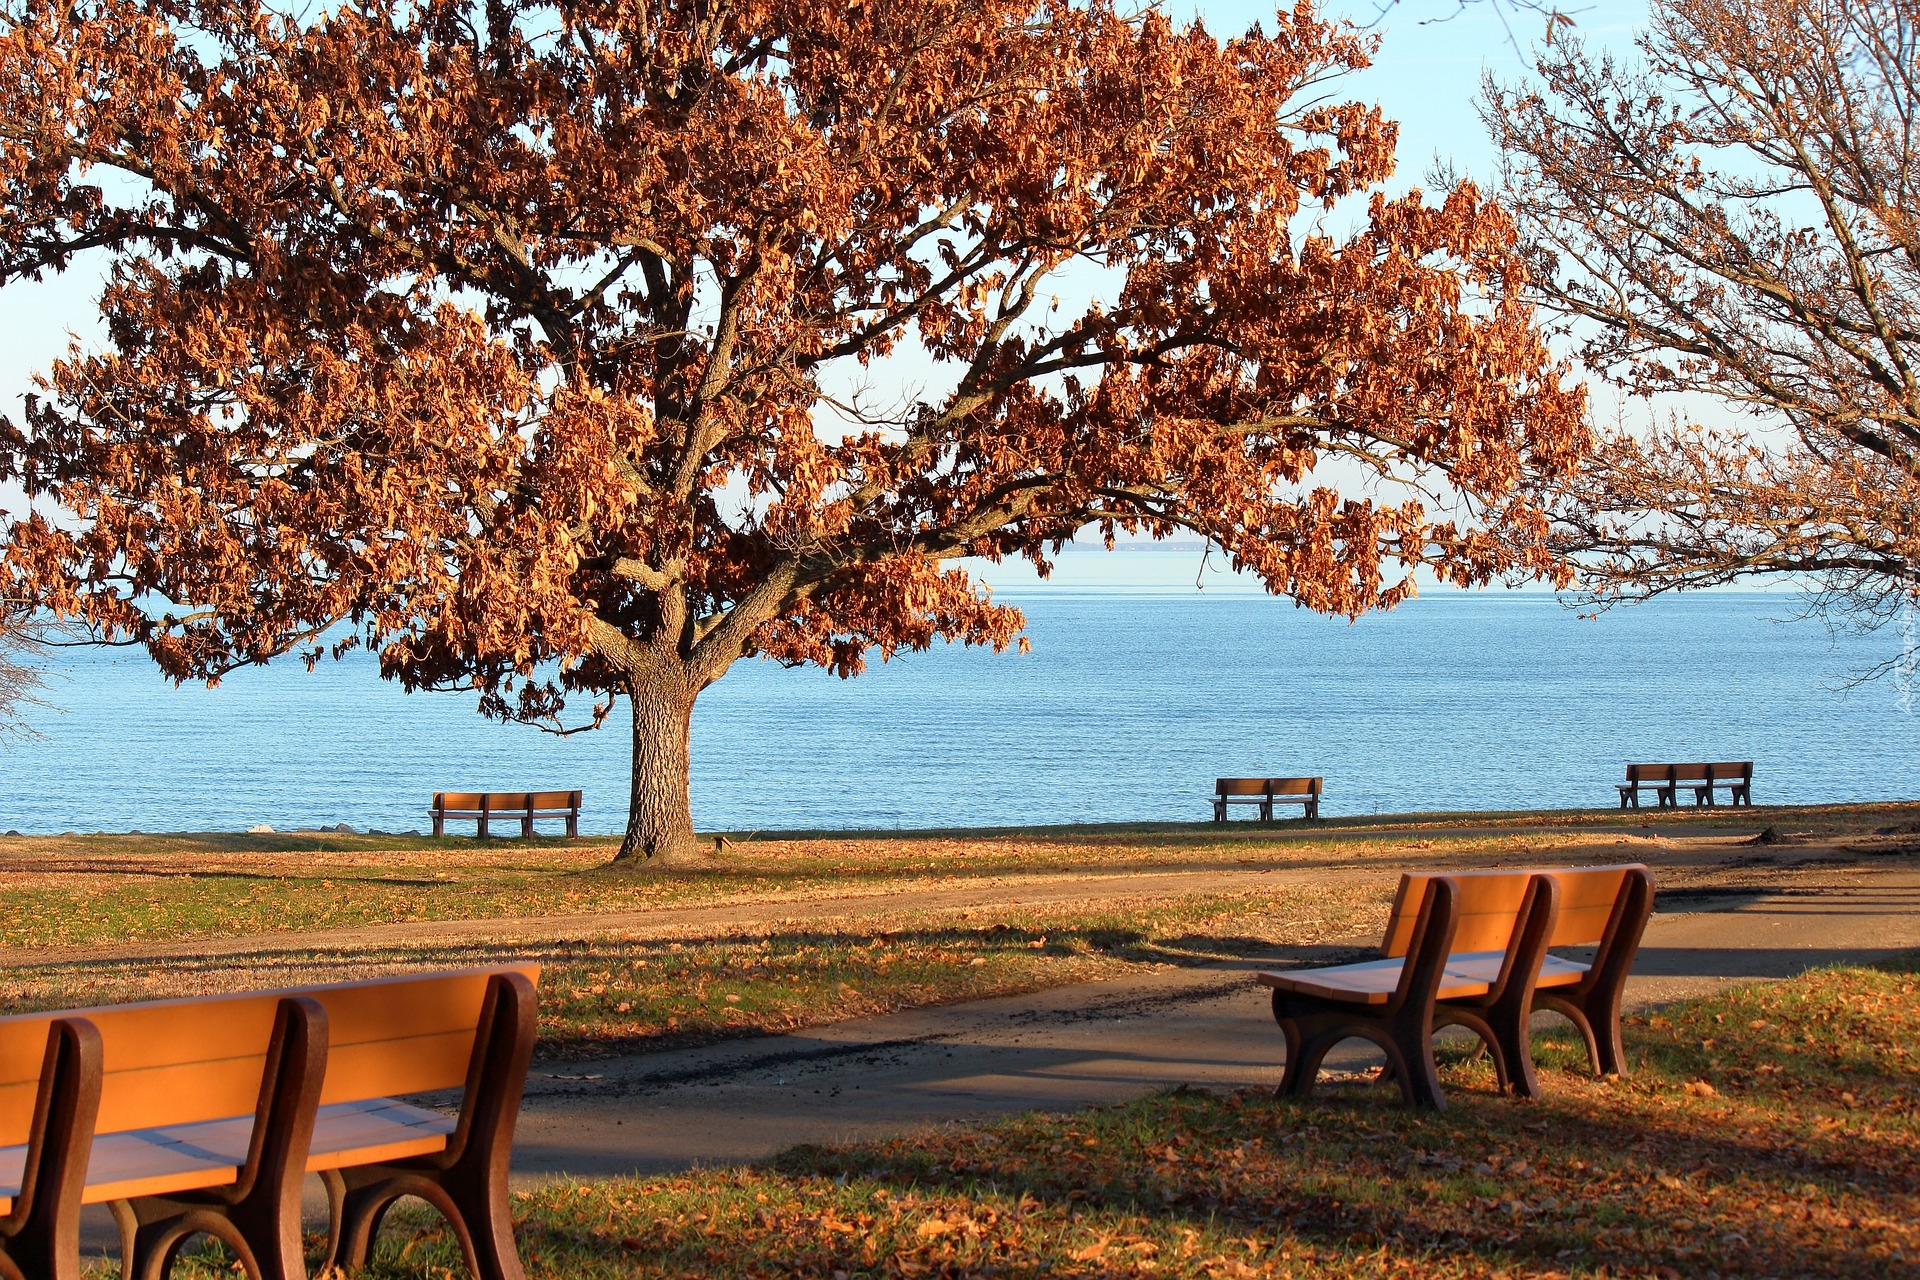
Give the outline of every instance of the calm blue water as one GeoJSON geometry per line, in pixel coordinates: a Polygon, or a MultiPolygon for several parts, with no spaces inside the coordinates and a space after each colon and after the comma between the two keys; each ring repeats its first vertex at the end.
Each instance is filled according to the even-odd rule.
{"type": "MultiPolygon", "coordinates": [[[[1213,776],[1324,774],[1327,814],[1610,804],[1626,759],[1754,758],[1760,803],[1914,798],[1920,717],[1902,712],[1891,680],[1845,692],[1848,676],[1897,652],[1898,632],[1835,641],[1817,623],[1785,623],[1790,597],[1716,594],[1668,600],[1587,621],[1542,595],[1436,595],[1351,625],[1249,595],[1006,595],[1026,608],[1034,652],[1025,656],[947,649],[897,660],[850,682],[748,660],[703,696],[695,716],[694,815],[702,829],[879,828],[1205,817],[1213,776]]],[[[464,697],[405,694],[376,678],[365,658],[307,673],[297,664],[242,672],[215,690],[173,688],[135,657],[85,653],[62,659],[48,697],[66,710],[34,717],[44,739],[0,749],[0,830],[238,830],[264,821],[282,830],[342,822],[392,831],[423,827],[432,790],[583,787],[586,832],[616,831],[625,822],[625,721],[569,740],[481,720],[464,697]]]]}

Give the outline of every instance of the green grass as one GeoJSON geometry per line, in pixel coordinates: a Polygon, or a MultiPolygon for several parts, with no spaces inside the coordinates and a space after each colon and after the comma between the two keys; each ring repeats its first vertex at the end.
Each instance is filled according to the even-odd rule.
{"type": "MultiPolygon", "coordinates": [[[[614,847],[605,841],[495,841],[333,835],[0,837],[0,878],[12,908],[0,922],[0,948],[40,949],[287,933],[459,919],[591,914],[828,893],[905,891],[942,881],[1023,873],[1248,866],[1440,865],[1564,851],[1564,856],[1586,856],[1623,822],[1618,810],[1337,819],[1323,824],[1131,824],[994,831],[742,837],[704,868],[667,876],[607,869],[614,847]]],[[[1915,821],[1920,805],[1877,805],[1628,815],[1628,831],[1647,821],[1712,835],[1770,822],[1826,836],[1915,821]]]]}
{"type": "Polygon", "coordinates": [[[1012,994],[1119,975],[1153,965],[1192,965],[1270,948],[1276,938],[1301,947],[1349,936],[1384,912],[1389,885],[1359,889],[1291,886],[1277,891],[1195,895],[1154,902],[943,912],[880,912],[856,919],[766,930],[640,940],[612,938],[464,945],[292,949],[265,955],[126,961],[92,958],[0,969],[0,1012],[20,1012],[337,981],[389,973],[515,961],[540,963],[540,1052],[548,1058],[575,1058],[780,1031],[892,1010],[1012,994]]]}
{"type": "MultiPolygon", "coordinates": [[[[1829,971],[1680,1004],[1628,1027],[1631,1076],[1599,1081],[1576,1069],[1568,1037],[1540,1038],[1544,1100],[1530,1104],[1493,1095],[1485,1062],[1452,1061],[1445,1070],[1452,1106],[1444,1116],[1407,1112],[1384,1085],[1352,1082],[1304,1104],[1182,1090],[1064,1116],[1036,1115],[864,1144],[801,1148],[751,1168],[560,1185],[518,1198],[519,1238],[532,1277],[989,1276],[1296,1277],[1858,1277],[1920,1275],[1920,1089],[1910,1056],[1920,1039],[1920,998],[1911,964],[1829,971]]],[[[419,1280],[458,1272],[457,1255],[436,1219],[418,1212],[395,1220],[373,1268],[381,1280],[419,1280]]]]}

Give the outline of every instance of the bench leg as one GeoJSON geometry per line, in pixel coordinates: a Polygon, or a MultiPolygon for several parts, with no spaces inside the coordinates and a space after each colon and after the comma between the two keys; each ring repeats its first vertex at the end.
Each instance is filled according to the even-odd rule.
{"type": "Polygon", "coordinates": [[[1286,1043],[1286,1057],[1282,1080],[1276,1092],[1277,1096],[1303,1099],[1310,1096],[1324,1055],[1345,1035],[1350,1020],[1340,1016],[1302,1011],[1284,992],[1275,991],[1272,1002],[1273,1014],[1286,1043]]]}
{"type": "Polygon", "coordinates": [[[524,1280],[525,1275],[512,1233],[512,1219],[504,1175],[485,1186],[424,1171],[377,1169],[341,1171],[344,1190],[335,1264],[351,1274],[365,1268],[388,1209],[403,1196],[414,1196],[430,1204],[441,1213],[458,1242],[469,1269],[480,1280],[524,1280]]]}
{"type": "Polygon", "coordinates": [[[1551,991],[1540,991],[1535,996],[1536,1007],[1559,1013],[1567,1019],[1581,1036],[1587,1048],[1591,1069],[1597,1074],[1622,1074],[1625,1060],[1617,1017],[1609,1021],[1604,1015],[1597,1020],[1590,1015],[1587,1001],[1567,998],[1551,991]]]}
{"type": "Polygon", "coordinates": [[[1423,1025],[1412,1026],[1396,1023],[1391,1040],[1392,1047],[1389,1051],[1389,1062],[1395,1066],[1404,1101],[1410,1106],[1440,1113],[1446,1110],[1445,1097],[1438,1078],[1437,1067],[1432,1048],[1431,1025],[1423,1021],[1423,1025]]]}
{"type": "Polygon", "coordinates": [[[39,1140],[31,1204],[15,1206],[25,1217],[4,1219],[4,1248],[0,1250],[0,1273],[54,1280],[81,1280],[79,1213],[102,1083],[101,1039],[93,1024],[83,1019],[61,1018],[50,1026],[33,1121],[39,1140]]]}
{"type": "Polygon", "coordinates": [[[511,1144],[535,1034],[535,992],[528,979],[517,973],[496,976],[490,982],[455,1146],[437,1155],[389,1164],[339,1170],[339,1193],[329,1190],[339,1207],[333,1235],[338,1241],[336,1261],[345,1271],[365,1267],[388,1207],[402,1196],[413,1195],[432,1203],[446,1218],[478,1280],[525,1280],[514,1239],[507,1183],[511,1144]]]}
{"type": "MultiPolygon", "coordinates": [[[[1498,1090],[1521,1098],[1538,1099],[1540,1093],[1536,1071],[1531,1057],[1528,1019],[1513,1008],[1494,1008],[1483,1011],[1452,1008],[1443,1005],[1436,1010],[1435,1028],[1451,1025],[1464,1027],[1476,1035],[1493,1062],[1498,1090]]],[[[1524,1007],[1531,1009],[1531,1000],[1524,1007]]]]}
{"type": "Polygon", "coordinates": [[[122,1280],[163,1280],[171,1274],[181,1251],[193,1236],[204,1234],[215,1238],[232,1251],[244,1272],[255,1280],[307,1280],[306,1262],[298,1241],[298,1220],[296,1195],[292,1245],[257,1251],[258,1236],[240,1227],[231,1217],[214,1207],[149,1197],[136,1202],[118,1201],[111,1205],[120,1231],[122,1252],[122,1280]]]}
{"type": "Polygon", "coordinates": [[[532,839],[534,835],[534,822],[531,811],[521,819],[521,834],[523,839],[532,839]]]}
{"type": "Polygon", "coordinates": [[[432,817],[432,833],[434,837],[445,837],[445,824],[444,815],[436,812],[432,817]]]}
{"type": "Polygon", "coordinates": [[[215,1238],[233,1252],[245,1274],[258,1280],[271,1276],[286,1276],[291,1280],[305,1280],[304,1259],[297,1272],[266,1272],[246,1239],[223,1214],[207,1206],[182,1203],[151,1196],[137,1203],[118,1201],[111,1204],[121,1237],[122,1280],[163,1280],[171,1274],[181,1251],[192,1236],[204,1234],[215,1238]]]}
{"type": "Polygon", "coordinates": [[[568,839],[578,838],[578,814],[577,810],[569,813],[567,819],[566,832],[568,839]]]}
{"type": "Polygon", "coordinates": [[[1537,990],[1531,1006],[1558,1012],[1572,1023],[1586,1041],[1591,1067],[1598,1074],[1626,1075],[1628,1067],[1621,1031],[1620,1010],[1624,987],[1652,909],[1652,878],[1640,871],[1637,884],[1630,880],[1615,908],[1616,915],[1588,977],[1579,987],[1537,990]]]}
{"type": "Polygon", "coordinates": [[[172,1196],[143,1197],[114,1206],[122,1237],[123,1276],[130,1280],[165,1280],[185,1242],[197,1234],[209,1234],[229,1247],[253,1280],[307,1280],[301,1228],[301,1192],[327,1056],[327,1024],[324,1009],[310,997],[287,997],[280,1001],[254,1123],[260,1138],[238,1180],[231,1186],[172,1196]]]}
{"type": "Polygon", "coordinates": [[[1331,1047],[1348,1038],[1363,1038],[1379,1046],[1387,1056],[1387,1075],[1399,1085],[1404,1103],[1417,1108],[1444,1113],[1446,1104],[1432,1050],[1432,1019],[1406,1008],[1394,1018],[1370,1018],[1343,1010],[1328,1010],[1325,1004],[1276,991],[1273,999],[1274,1015],[1287,1042],[1287,1060],[1276,1096],[1301,1099],[1310,1097],[1320,1068],[1331,1047]]]}

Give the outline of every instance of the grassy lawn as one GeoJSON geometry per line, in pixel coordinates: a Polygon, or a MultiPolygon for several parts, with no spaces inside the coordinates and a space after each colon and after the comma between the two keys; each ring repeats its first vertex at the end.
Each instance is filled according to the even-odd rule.
{"type": "MultiPolygon", "coordinates": [[[[761,1166],[660,1178],[564,1184],[519,1198],[521,1249],[533,1277],[668,1276],[1327,1276],[1742,1277],[1920,1275],[1919,998],[1911,964],[1872,970],[1831,970],[1678,1005],[1629,1026],[1632,1076],[1594,1081],[1578,1071],[1567,1039],[1539,1040],[1545,1101],[1529,1104],[1494,1096],[1484,1063],[1456,1062],[1445,1071],[1453,1106],[1443,1117],[1409,1113],[1379,1084],[1352,1082],[1306,1104],[1277,1103],[1263,1094],[1165,1093],[1123,1106],[931,1132],[880,1144],[798,1149],[761,1166]]],[[[459,1273],[458,1258],[436,1220],[418,1214],[395,1222],[375,1269],[392,1280],[459,1273]]]]}
{"type": "Polygon", "coordinates": [[[0,1014],[334,981],[391,973],[515,961],[541,963],[540,1053],[547,1058],[575,1058],[786,1030],[903,1008],[1005,995],[1108,977],[1156,965],[1194,965],[1251,951],[1270,951],[1276,937],[1304,947],[1378,930],[1393,887],[1385,881],[1365,888],[1305,886],[1106,906],[1013,908],[960,912],[888,912],[843,922],[670,939],[589,939],[503,944],[352,948],[153,962],[83,959],[0,969],[0,1014]]]}
{"type": "MultiPolygon", "coordinates": [[[[1170,824],[897,835],[823,834],[738,839],[706,869],[665,876],[607,870],[614,846],[604,841],[476,841],[340,835],[0,837],[0,883],[13,907],[0,922],[0,948],[31,949],[230,937],[456,919],[603,913],[661,907],[892,890],[1009,874],[1248,865],[1478,864],[1504,857],[1618,857],[1623,840],[1616,811],[1333,820],[1310,828],[1298,823],[1170,824]]],[[[1707,837],[1773,822],[1821,839],[1915,825],[1920,805],[1879,805],[1631,815],[1626,831],[1646,822],[1707,837]]]]}

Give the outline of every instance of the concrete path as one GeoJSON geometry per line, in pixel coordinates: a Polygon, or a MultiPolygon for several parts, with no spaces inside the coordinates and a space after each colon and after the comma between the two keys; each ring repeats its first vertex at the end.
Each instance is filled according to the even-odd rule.
{"type": "MultiPolygon", "coordinates": [[[[760,1158],[798,1143],[881,1137],[924,1125],[1118,1100],[1182,1082],[1211,1087],[1270,1086],[1278,1081],[1282,1044],[1250,972],[1275,962],[1322,963],[1343,957],[1328,947],[1302,949],[1267,960],[1202,969],[1178,969],[1008,998],[851,1021],[798,1034],[569,1065],[536,1065],[522,1114],[514,1159],[518,1179],[667,1171],[760,1158]]],[[[1817,965],[1869,961],[1920,945],[1920,870],[1836,874],[1780,892],[1683,891],[1667,894],[1647,933],[1628,992],[1639,1007],[1757,979],[1786,977],[1817,965]]],[[[1351,1046],[1330,1065],[1351,1070],[1371,1063],[1364,1046],[1351,1046]]]]}

